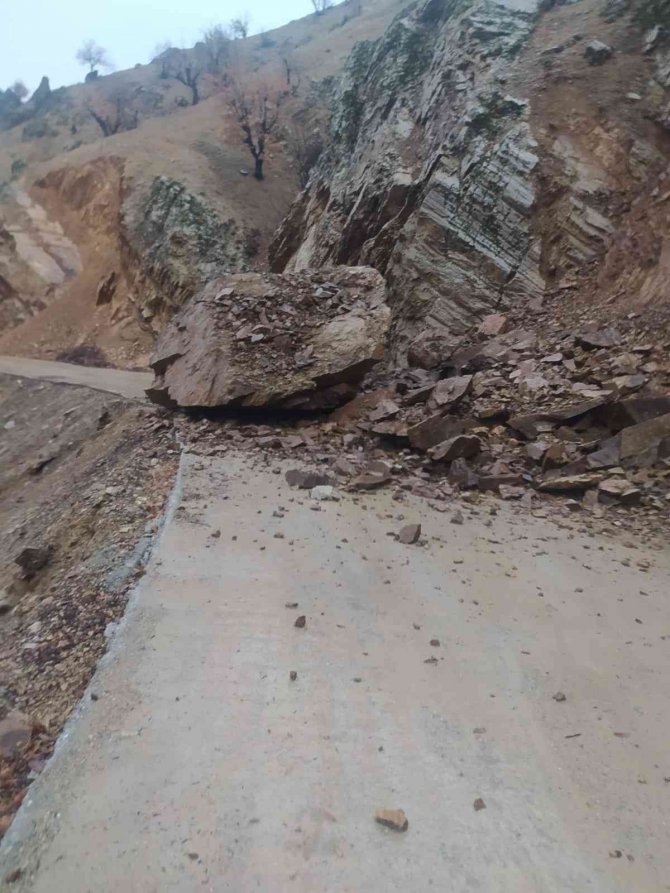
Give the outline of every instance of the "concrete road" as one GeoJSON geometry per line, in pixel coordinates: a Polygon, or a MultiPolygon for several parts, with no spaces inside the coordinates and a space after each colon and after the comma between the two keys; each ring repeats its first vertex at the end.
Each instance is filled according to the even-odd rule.
{"type": "Polygon", "coordinates": [[[84,386],[94,389],[114,393],[132,399],[146,399],[144,391],[150,386],[153,380],[153,374],[148,372],[135,372],[110,368],[88,367],[79,365],[21,357],[0,356],[0,373],[20,377],[40,379],[55,383],[84,386]]]}
{"type": "Polygon", "coordinates": [[[643,893],[670,889],[669,801],[670,663],[669,556],[558,528],[503,504],[497,516],[465,509],[462,526],[412,497],[400,504],[384,493],[317,505],[305,493],[289,491],[282,475],[238,461],[185,458],[171,516],[114,644],[50,764],[33,786],[1,849],[1,871],[10,889],[44,893],[201,891],[335,893],[346,891],[431,891],[503,893],[643,893]],[[383,829],[372,818],[378,807],[403,808],[410,822],[405,834],[383,829]],[[423,524],[424,544],[403,546],[387,534],[416,519],[423,524]],[[299,614],[307,616],[305,629],[293,626],[299,614]]]}

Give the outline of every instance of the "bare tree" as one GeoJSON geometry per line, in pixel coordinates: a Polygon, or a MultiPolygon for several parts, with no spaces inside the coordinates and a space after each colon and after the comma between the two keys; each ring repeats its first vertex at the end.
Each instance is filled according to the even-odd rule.
{"type": "Polygon", "coordinates": [[[196,105],[199,101],[198,82],[202,74],[202,68],[187,51],[179,50],[174,50],[168,54],[165,63],[166,76],[177,80],[191,90],[191,104],[196,105]]]}
{"type": "Polygon", "coordinates": [[[139,115],[137,109],[133,107],[133,93],[126,88],[120,88],[107,96],[96,101],[87,103],[87,111],[100,127],[104,137],[108,137],[122,131],[135,129],[138,125],[139,115]]]}
{"type": "Polygon", "coordinates": [[[254,160],[254,177],[258,180],[264,180],[264,166],[267,137],[275,131],[279,118],[279,107],[281,95],[278,91],[271,91],[266,88],[261,88],[252,93],[246,93],[238,84],[234,83],[230,105],[235,114],[243,134],[243,142],[248,148],[254,160]]]}
{"type": "Polygon", "coordinates": [[[110,68],[110,62],[105,49],[99,46],[92,40],[87,40],[76,53],[76,57],[77,61],[84,65],[88,66],[90,72],[94,71],[99,66],[106,68],[110,68]]]}
{"type": "Polygon", "coordinates": [[[16,80],[12,86],[8,89],[21,101],[22,101],[29,95],[29,91],[25,84],[20,80],[16,80]]]}
{"type": "Polygon", "coordinates": [[[291,56],[284,56],[282,59],[286,81],[287,88],[293,97],[297,96],[301,81],[301,76],[291,56]]]}
{"type": "Polygon", "coordinates": [[[250,17],[248,13],[244,13],[244,14],[231,20],[229,24],[230,32],[233,39],[245,39],[248,35],[250,23],[250,17]]]}
{"type": "Polygon", "coordinates": [[[203,43],[207,70],[212,74],[218,74],[223,71],[228,61],[230,49],[231,33],[231,27],[227,27],[219,24],[205,31],[203,35],[203,43]]]}
{"type": "Polygon", "coordinates": [[[327,9],[331,8],[333,4],[333,0],[311,0],[313,7],[315,11],[316,15],[322,15],[327,9]]]}

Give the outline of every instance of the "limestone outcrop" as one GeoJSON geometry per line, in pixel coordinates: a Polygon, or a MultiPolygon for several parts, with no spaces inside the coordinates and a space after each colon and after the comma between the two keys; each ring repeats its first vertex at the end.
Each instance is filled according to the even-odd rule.
{"type": "Polygon", "coordinates": [[[530,0],[426,0],[401,12],[380,40],[358,44],[339,83],[328,147],[271,245],[271,267],[277,272],[337,263],[372,265],[386,277],[393,316],[391,350],[394,359],[404,361],[409,345],[429,329],[451,338],[492,312],[517,307],[537,307],[549,294],[583,295],[585,301],[663,303],[667,292],[669,228],[666,207],[668,149],[664,128],[670,118],[670,37],[655,3],[639,0],[614,11],[598,0],[568,4],[530,0]],[[612,50],[592,66],[584,48],[601,44],[612,50]],[[644,28],[638,10],[645,8],[644,28]]]}
{"type": "Polygon", "coordinates": [[[427,321],[459,331],[513,295],[532,301],[542,293],[538,248],[530,230],[535,193],[533,178],[538,159],[528,120],[528,103],[510,94],[505,85],[511,62],[518,54],[533,27],[535,4],[438,2],[430,0],[401,14],[377,44],[363,43],[355,49],[341,84],[331,127],[332,143],[306,190],[297,201],[270,249],[273,269],[300,269],[325,263],[369,263],[387,274],[400,339],[404,344],[427,321]]]}

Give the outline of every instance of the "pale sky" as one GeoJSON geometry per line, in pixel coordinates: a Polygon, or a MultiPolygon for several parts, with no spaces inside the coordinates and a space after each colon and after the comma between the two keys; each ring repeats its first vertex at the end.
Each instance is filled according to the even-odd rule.
{"type": "Polygon", "coordinates": [[[92,39],[107,50],[115,69],[127,69],[138,63],[148,63],[156,44],[168,41],[174,46],[192,46],[206,28],[247,12],[251,18],[250,33],[268,30],[314,12],[310,0],[284,0],[280,3],[269,0],[230,0],[229,4],[217,0],[0,0],[0,88],[4,89],[20,78],[33,91],[43,74],[49,77],[52,88],[82,81],[86,70],[75,60],[75,54],[84,41],[92,39]]]}

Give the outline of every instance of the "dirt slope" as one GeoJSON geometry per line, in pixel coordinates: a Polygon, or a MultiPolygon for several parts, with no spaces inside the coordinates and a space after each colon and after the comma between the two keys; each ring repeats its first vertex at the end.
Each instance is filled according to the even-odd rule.
{"type": "Polygon", "coordinates": [[[3,520],[0,542],[0,715],[3,737],[8,716],[22,715],[19,725],[27,734],[24,747],[7,750],[4,736],[0,756],[0,833],[4,833],[30,779],[39,774],[57,736],[106,647],[105,628],[123,614],[129,584],[135,578],[174,473],[175,462],[170,425],[162,428],[154,410],[119,397],[80,387],[52,384],[0,375],[0,515],[3,520]],[[29,555],[34,550],[30,565],[18,565],[15,560],[29,555]]]}
{"type": "MultiPolygon", "coordinates": [[[[266,246],[288,208],[298,186],[296,167],[281,130],[272,140],[266,164],[266,179],[261,183],[240,173],[250,168],[252,161],[217,79],[204,75],[199,106],[181,107],[189,91],[175,80],[161,78],[160,65],[154,63],[60,91],[54,109],[40,119],[46,135],[30,138],[22,125],[0,134],[0,223],[41,246],[57,269],[56,278],[45,276],[8,241],[0,239],[0,304],[6,328],[25,319],[21,331],[0,337],[0,351],[53,358],[65,349],[82,344],[96,344],[116,365],[143,365],[165,303],[192,290],[182,288],[185,274],[144,267],[142,259],[154,246],[144,243],[136,233],[152,213],[150,194],[156,176],[170,179],[203,204],[211,220],[232,224],[227,268],[235,271],[264,265],[266,246]],[[86,110],[87,103],[97,104],[120,89],[133,90],[140,108],[139,128],[104,139],[86,110]],[[44,208],[51,227],[59,226],[81,255],[81,271],[62,265],[27,218],[16,197],[28,194],[35,210],[44,208]],[[97,286],[110,273],[116,275],[116,291],[110,303],[96,307],[97,286]],[[18,177],[11,174],[11,163],[24,165],[18,177]]],[[[378,36],[400,5],[399,0],[376,0],[355,16],[352,3],[335,7],[322,16],[309,16],[268,34],[234,42],[232,69],[242,83],[284,85],[284,59],[290,59],[298,95],[287,98],[281,114],[286,128],[307,105],[314,121],[324,116],[328,78],[337,73],[355,41],[378,36]]],[[[190,246],[185,255],[196,254],[190,246]]]]}

